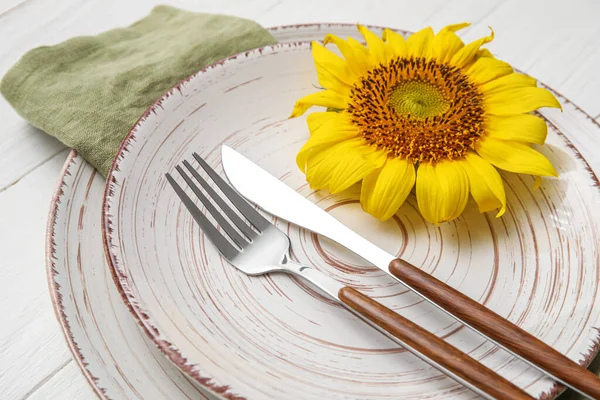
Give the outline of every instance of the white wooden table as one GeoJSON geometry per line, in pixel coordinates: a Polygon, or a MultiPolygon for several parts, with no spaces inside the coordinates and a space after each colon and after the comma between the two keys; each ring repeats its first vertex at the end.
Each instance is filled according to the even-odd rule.
{"type": "MultiPolygon", "coordinates": [[[[166,3],[190,10],[235,15],[253,19],[265,26],[312,22],[357,22],[416,30],[429,25],[437,29],[449,23],[470,21],[474,24],[463,36],[469,40],[488,33],[487,25],[494,27],[496,38],[489,48],[498,56],[542,81],[579,105],[592,117],[600,121],[600,4],[598,0],[457,0],[392,0],[369,2],[365,0],[181,0],[172,1],[142,0],[0,0],[0,75],[4,74],[26,51],[41,45],[55,44],[73,36],[95,34],[119,26],[127,25],[147,14],[155,4],[166,3]]],[[[48,292],[45,269],[45,228],[49,204],[61,168],[68,152],[64,145],[29,125],[14,112],[4,99],[0,100],[0,399],[87,399],[95,396],[71,356],[53,312],[48,292]]]]}

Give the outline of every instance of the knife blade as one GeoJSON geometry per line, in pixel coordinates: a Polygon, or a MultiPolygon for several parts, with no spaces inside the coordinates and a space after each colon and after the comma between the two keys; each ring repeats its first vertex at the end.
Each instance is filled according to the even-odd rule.
{"type": "Polygon", "coordinates": [[[355,253],[374,265],[386,268],[396,257],[381,249],[352,230],[278,179],[267,172],[231,148],[223,145],[222,152],[223,167],[228,178],[237,191],[264,210],[270,213],[309,230],[332,239],[348,249],[356,249],[355,253]]]}
{"type": "Polygon", "coordinates": [[[600,378],[519,327],[441,281],[405,261],[399,259],[378,247],[361,236],[275,177],[230,147],[222,145],[222,162],[224,170],[233,187],[243,196],[269,213],[335,241],[388,274],[427,301],[541,372],[587,397],[600,399],[600,378]]]}

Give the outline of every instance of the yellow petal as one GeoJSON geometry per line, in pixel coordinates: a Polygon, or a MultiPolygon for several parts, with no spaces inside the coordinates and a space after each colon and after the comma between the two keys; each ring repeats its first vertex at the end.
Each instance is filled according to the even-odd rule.
{"type": "Polygon", "coordinates": [[[472,24],[469,22],[462,22],[464,23],[452,24],[448,25],[441,30],[440,32],[447,31],[452,32],[456,32],[470,26],[472,24]]]}
{"type": "Polygon", "coordinates": [[[500,92],[502,91],[528,87],[536,87],[537,83],[535,79],[526,75],[519,73],[513,73],[506,75],[490,81],[480,86],[479,89],[485,96],[500,92]]]}
{"type": "Polygon", "coordinates": [[[439,225],[440,217],[441,200],[438,198],[440,197],[439,182],[433,165],[428,163],[421,163],[417,169],[416,186],[416,194],[418,206],[421,213],[425,220],[439,225]]]}
{"type": "Polygon", "coordinates": [[[445,162],[441,162],[435,165],[436,172],[440,186],[443,190],[444,204],[443,214],[444,220],[451,220],[457,218],[463,211],[467,203],[469,194],[468,177],[464,169],[459,162],[449,161],[445,162]]]}
{"type": "Polygon", "coordinates": [[[425,219],[437,225],[442,222],[454,219],[460,215],[464,209],[468,200],[469,190],[469,180],[466,172],[459,162],[451,161],[444,161],[433,165],[426,163],[420,164],[417,171],[416,186],[417,200],[420,211],[425,219]]]}
{"type": "MultiPolygon", "coordinates": [[[[361,151],[363,152],[363,156],[377,168],[381,168],[385,163],[388,157],[388,151],[382,149],[378,149],[378,148],[368,144],[361,136],[358,140],[362,145],[361,151]]],[[[357,140],[356,138],[352,140],[357,140]]]]}
{"type": "Polygon", "coordinates": [[[377,35],[372,32],[362,25],[358,25],[358,29],[364,38],[367,44],[369,50],[372,63],[376,65],[384,63],[387,61],[386,51],[384,43],[377,35]]]}
{"type": "Polygon", "coordinates": [[[481,57],[470,66],[467,70],[467,75],[471,82],[479,85],[484,84],[492,80],[512,73],[513,69],[509,64],[492,57],[481,57]]]}
{"type": "Polygon", "coordinates": [[[290,117],[296,117],[302,115],[312,106],[320,106],[341,109],[346,109],[348,97],[342,95],[330,90],[324,90],[319,92],[310,94],[297,101],[290,117]]]}
{"type": "Polygon", "coordinates": [[[310,154],[307,161],[306,176],[307,180],[313,189],[326,189],[331,193],[335,194],[344,190],[361,180],[374,170],[379,168],[384,164],[386,157],[385,152],[376,149],[368,144],[361,138],[357,138],[338,143],[330,147],[323,148],[310,154]]]}
{"type": "Polygon", "coordinates": [[[544,144],[547,136],[547,124],[543,119],[531,114],[519,114],[507,116],[498,116],[490,115],[486,117],[485,130],[488,136],[492,138],[503,140],[517,141],[540,144],[544,144]]]}
{"type": "Polygon", "coordinates": [[[490,58],[494,57],[492,53],[486,48],[485,48],[478,50],[476,58],[478,59],[481,58],[490,58]]]}
{"type": "Polygon", "coordinates": [[[493,115],[510,115],[526,113],[536,110],[542,107],[562,108],[560,104],[554,95],[546,89],[534,87],[526,87],[501,91],[485,96],[484,101],[486,112],[493,115]]]}
{"type": "Polygon", "coordinates": [[[381,220],[386,220],[392,217],[404,202],[415,183],[415,170],[413,164],[404,159],[396,158],[390,158],[382,168],[372,172],[363,179],[361,193],[361,203],[363,210],[381,220]]]}
{"type": "Polygon", "coordinates": [[[464,68],[468,66],[476,60],[481,46],[492,41],[494,37],[494,33],[490,27],[491,33],[489,36],[481,38],[475,41],[468,44],[457,52],[451,59],[450,64],[451,64],[460,68],[464,68]]]}
{"type": "Polygon", "coordinates": [[[345,96],[349,96],[352,85],[355,79],[354,75],[350,73],[346,62],[341,58],[328,49],[316,42],[312,42],[312,53],[316,69],[319,82],[324,88],[332,90],[345,96]]]}
{"type": "Polygon", "coordinates": [[[434,35],[433,31],[431,27],[427,27],[413,34],[409,37],[407,42],[408,48],[408,55],[416,57],[428,57],[431,52],[431,45],[434,35]]]}
{"type": "Polygon", "coordinates": [[[406,57],[408,53],[408,49],[407,44],[403,36],[391,30],[386,28],[383,32],[382,38],[388,46],[388,59],[399,57],[406,57]]]}
{"type": "Polygon", "coordinates": [[[336,45],[344,57],[351,72],[358,76],[362,76],[370,67],[370,63],[368,57],[368,53],[364,47],[359,43],[357,41],[350,38],[346,41],[339,37],[334,35],[329,34],[324,37],[324,45],[331,43],[336,45]]]}
{"type": "Polygon", "coordinates": [[[432,49],[431,56],[437,59],[438,62],[443,63],[449,62],[455,53],[459,50],[464,47],[464,43],[455,32],[470,25],[470,23],[463,23],[461,24],[449,25],[442,29],[432,40],[432,49]]]}
{"type": "Polygon", "coordinates": [[[549,160],[543,155],[526,144],[520,142],[500,140],[492,137],[484,137],[477,143],[477,153],[486,160],[497,167],[511,172],[545,176],[557,176],[556,172],[549,160]]]}
{"type": "Polygon", "coordinates": [[[354,38],[349,36],[346,40],[347,42],[354,51],[358,53],[363,55],[367,55],[369,51],[363,44],[354,38]]]}
{"type": "Polygon", "coordinates": [[[356,138],[359,132],[342,113],[330,112],[316,113],[310,114],[307,120],[311,136],[298,153],[296,159],[297,164],[301,171],[306,172],[308,159],[311,153],[320,151],[325,147],[329,147],[337,143],[351,139],[356,138]],[[319,115],[315,118],[311,119],[310,117],[316,114],[327,114],[324,116],[319,115]]]}
{"type": "Polygon", "coordinates": [[[324,124],[331,120],[333,118],[335,118],[338,113],[326,112],[314,112],[309,114],[306,119],[310,134],[311,133],[317,130],[324,124]]]}
{"type": "Polygon", "coordinates": [[[489,163],[474,153],[470,153],[466,157],[462,164],[469,178],[470,193],[477,204],[480,212],[486,212],[500,208],[500,210],[495,217],[503,215],[506,209],[506,198],[504,184],[500,175],[496,169],[489,163]]]}

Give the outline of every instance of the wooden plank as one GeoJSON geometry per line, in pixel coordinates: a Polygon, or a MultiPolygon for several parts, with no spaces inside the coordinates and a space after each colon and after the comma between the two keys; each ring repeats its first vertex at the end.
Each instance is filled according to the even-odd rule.
{"type": "Polygon", "coordinates": [[[0,225],[0,241],[3,245],[3,253],[0,259],[0,269],[2,276],[0,280],[0,308],[2,315],[0,326],[0,392],[5,400],[21,398],[39,383],[55,372],[57,368],[69,360],[71,356],[51,306],[45,270],[45,228],[50,201],[55,189],[57,178],[67,154],[64,150],[0,195],[0,225]]]}
{"type": "Polygon", "coordinates": [[[16,115],[14,111],[7,106],[5,100],[0,97],[0,121],[4,121],[3,128],[0,132],[0,139],[3,143],[0,149],[0,193],[16,183],[23,177],[66,148],[62,143],[29,124],[16,115]]]}
{"type": "Polygon", "coordinates": [[[74,361],[70,360],[64,366],[51,376],[38,387],[23,397],[23,400],[48,400],[46,399],[63,400],[92,399],[96,398],[94,392],[81,373],[78,366],[74,361]]]}
{"type": "Polygon", "coordinates": [[[5,15],[9,13],[14,11],[20,7],[27,1],[30,1],[28,0],[3,0],[0,4],[0,16],[5,15]]]}

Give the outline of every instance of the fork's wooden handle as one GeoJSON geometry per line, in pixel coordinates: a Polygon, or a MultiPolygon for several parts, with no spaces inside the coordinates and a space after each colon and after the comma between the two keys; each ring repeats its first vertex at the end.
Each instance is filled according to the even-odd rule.
{"type": "Polygon", "coordinates": [[[435,303],[461,320],[508,349],[537,365],[555,377],[585,393],[595,399],[600,399],[600,378],[591,372],[571,360],[548,345],[472,299],[405,261],[396,258],[389,266],[390,273],[435,303]]]}
{"type": "Polygon", "coordinates": [[[359,314],[398,339],[405,344],[485,393],[498,400],[533,399],[529,395],[499,375],[431,333],[365,295],[350,287],[344,287],[339,290],[338,297],[344,304],[359,314]]]}

